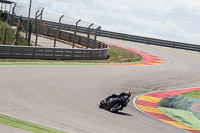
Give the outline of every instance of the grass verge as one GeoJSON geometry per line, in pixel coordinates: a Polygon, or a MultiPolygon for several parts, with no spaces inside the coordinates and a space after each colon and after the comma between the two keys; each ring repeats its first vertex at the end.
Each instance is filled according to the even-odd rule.
{"type": "Polygon", "coordinates": [[[186,93],[184,93],[176,96],[182,97],[184,97],[191,98],[200,99],[200,90],[196,90],[198,91],[194,91],[186,93]]]}
{"type": "Polygon", "coordinates": [[[168,108],[160,107],[159,106],[159,110],[164,113],[164,114],[168,116],[174,120],[179,122],[189,127],[191,127],[197,130],[200,130],[200,123],[199,119],[198,119],[194,116],[192,112],[188,111],[181,110],[168,108]]]}
{"type": "Polygon", "coordinates": [[[37,133],[67,133],[67,132],[59,130],[44,126],[37,124],[36,124],[29,122],[18,119],[4,115],[0,115],[0,123],[3,124],[14,127],[26,130],[37,133]]]}

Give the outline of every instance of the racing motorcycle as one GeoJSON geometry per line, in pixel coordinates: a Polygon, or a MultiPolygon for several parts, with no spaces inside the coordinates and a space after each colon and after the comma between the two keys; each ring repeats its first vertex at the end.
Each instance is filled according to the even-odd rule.
{"type": "Polygon", "coordinates": [[[101,101],[99,107],[100,108],[107,110],[113,113],[117,113],[119,110],[123,110],[124,107],[126,107],[130,100],[128,96],[123,96],[125,97],[117,98],[107,98],[101,101]]]}

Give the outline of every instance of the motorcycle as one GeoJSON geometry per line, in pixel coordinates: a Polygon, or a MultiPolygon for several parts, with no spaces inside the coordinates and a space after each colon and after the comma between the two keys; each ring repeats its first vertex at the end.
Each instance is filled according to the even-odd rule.
{"type": "Polygon", "coordinates": [[[109,111],[113,113],[117,113],[119,110],[123,110],[124,107],[126,107],[130,100],[128,96],[124,96],[126,97],[118,98],[108,98],[107,100],[107,98],[101,101],[99,105],[99,108],[101,108],[109,111]]]}

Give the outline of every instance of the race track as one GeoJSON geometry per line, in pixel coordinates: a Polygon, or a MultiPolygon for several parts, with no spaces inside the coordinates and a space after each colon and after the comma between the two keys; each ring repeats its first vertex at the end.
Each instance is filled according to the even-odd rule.
{"type": "Polygon", "coordinates": [[[163,65],[151,66],[0,66],[0,112],[30,121],[71,132],[80,133],[162,133],[176,133],[187,132],[145,115],[133,107],[132,102],[124,109],[122,113],[114,114],[98,108],[99,102],[110,94],[125,91],[129,89],[133,91],[132,99],[139,94],[157,90],[165,90],[196,87],[200,87],[200,60],[200,54],[171,49],[124,41],[114,40],[103,38],[98,38],[102,41],[113,43],[161,56],[169,60],[169,63],[163,65]]]}

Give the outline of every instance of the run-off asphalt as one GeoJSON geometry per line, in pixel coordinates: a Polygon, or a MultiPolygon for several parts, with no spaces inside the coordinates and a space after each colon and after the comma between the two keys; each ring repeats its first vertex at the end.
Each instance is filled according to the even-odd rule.
{"type": "Polygon", "coordinates": [[[184,131],[143,114],[133,107],[132,103],[129,103],[128,107],[123,110],[123,113],[118,114],[114,114],[98,108],[99,102],[106,97],[114,93],[125,91],[130,89],[134,92],[132,98],[140,94],[157,90],[164,90],[196,87],[200,87],[200,60],[200,54],[190,53],[183,51],[135,43],[123,41],[101,38],[99,40],[121,45],[167,58],[170,62],[166,65],[148,66],[0,66],[0,112],[30,121],[71,132],[85,133],[146,133],[144,132],[153,133],[186,132],[184,131]]]}

